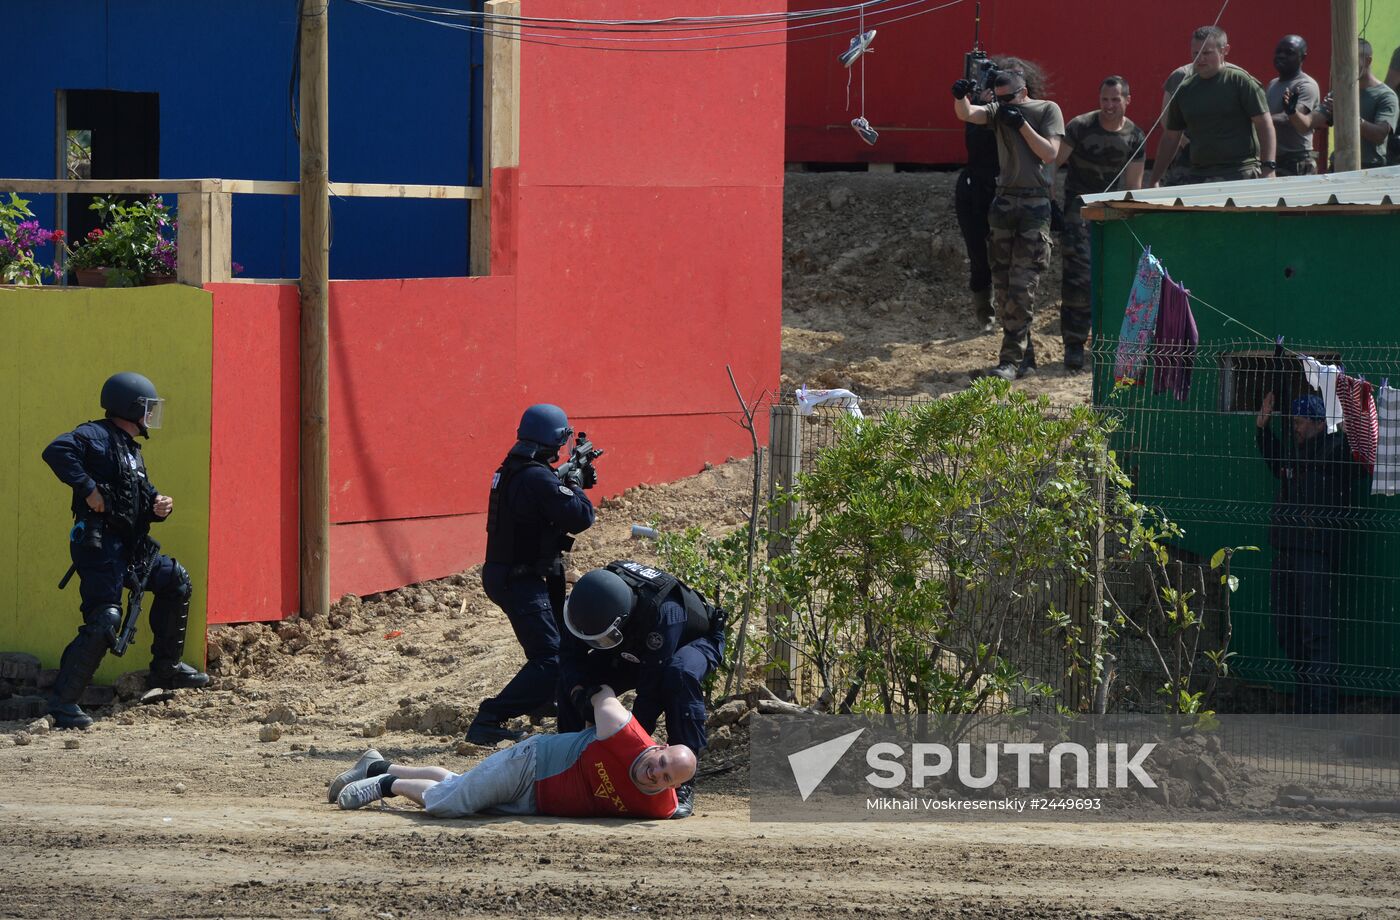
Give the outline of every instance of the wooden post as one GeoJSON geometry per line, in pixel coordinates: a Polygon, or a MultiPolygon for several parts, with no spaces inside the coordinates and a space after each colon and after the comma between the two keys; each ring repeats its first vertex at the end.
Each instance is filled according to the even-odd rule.
{"type": "MultiPolygon", "coordinates": [[[[483,38],[483,109],[481,199],[471,206],[470,274],[475,275],[490,275],[491,223],[491,173],[493,168],[508,168],[518,166],[519,128],[517,103],[519,88],[520,45],[517,39],[518,25],[496,22],[483,38]]],[[[492,15],[506,17],[519,15],[520,0],[491,0],[485,4],[486,11],[492,15]]]]}
{"type": "Polygon", "coordinates": [[[1331,91],[1333,96],[1334,134],[1335,151],[1332,169],[1337,172],[1361,169],[1360,143],[1358,33],[1355,0],[1331,0],[1332,53],[1331,60],[1331,91]]]}
{"type": "Polygon", "coordinates": [[[300,27],[300,336],[300,583],[302,616],[327,617],[330,604],[328,394],[329,167],[328,157],[328,3],[312,0],[302,7],[300,27]]]}
{"type": "Polygon", "coordinates": [[[202,286],[207,283],[228,281],[231,277],[231,194],[226,192],[184,192],[177,195],[178,237],[177,278],[181,283],[202,286]]]}
{"type": "MultiPolygon", "coordinates": [[[[770,468],[769,495],[770,504],[777,497],[791,494],[801,467],[800,417],[795,406],[775,405],[771,411],[769,457],[770,468]]],[[[798,669],[799,659],[796,649],[789,643],[775,638],[779,632],[779,621],[791,616],[792,610],[785,604],[769,604],[766,623],[770,647],[770,656],[765,670],[767,686],[781,697],[792,698],[800,684],[798,669]]],[[[797,510],[793,503],[787,502],[780,507],[770,525],[770,532],[781,532],[791,524],[797,510]]],[[[791,547],[787,539],[775,538],[770,541],[770,558],[787,554],[791,547]]]]}

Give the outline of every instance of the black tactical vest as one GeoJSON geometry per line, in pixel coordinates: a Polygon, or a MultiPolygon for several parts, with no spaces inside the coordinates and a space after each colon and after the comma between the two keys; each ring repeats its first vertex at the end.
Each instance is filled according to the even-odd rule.
{"type": "Polygon", "coordinates": [[[560,540],[564,537],[549,527],[544,529],[538,540],[526,546],[521,546],[517,519],[505,505],[509,485],[513,478],[529,466],[539,466],[554,475],[553,470],[549,465],[534,459],[517,455],[508,455],[493,477],[488,503],[486,561],[540,570],[536,574],[546,574],[543,570],[561,559],[561,552],[566,548],[560,540]]]}
{"type": "Polygon", "coordinates": [[[659,621],[659,609],[662,603],[671,598],[673,591],[681,595],[676,599],[685,609],[687,620],[679,645],[683,645],[709,633],[712,608],[703,595],[681,582],[673,576],[656,568],[632,561],[616,561],[604,566],[623,580],[637,594],[638,602],[632,613],[633,618],[643,613],[646,622],[659,621]]]}

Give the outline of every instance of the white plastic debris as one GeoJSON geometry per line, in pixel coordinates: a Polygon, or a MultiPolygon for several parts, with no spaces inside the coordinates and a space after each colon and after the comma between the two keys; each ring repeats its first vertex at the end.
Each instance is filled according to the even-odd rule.
{"type": "Polygon", "coordinates": [[[863,420],[864,416],[859,407],[861,399],[858,395],[847,389],[810,389],[804,384],[795,393],[800,415],[811,415],[817,406],[822,405],[844,408],[854,417],[863,420]]]}

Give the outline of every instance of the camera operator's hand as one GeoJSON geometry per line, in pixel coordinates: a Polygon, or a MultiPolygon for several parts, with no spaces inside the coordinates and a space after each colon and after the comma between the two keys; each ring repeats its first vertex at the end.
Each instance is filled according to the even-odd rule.
{"type": "Polygon", "coordinates": [[[1015,130],[1019,130],[1020,127],[1025,124],[1025,118],[1018,106],[1010,104],[1002,104],[997,111],[997,116],[1003,123],[1015,130]]]}
{"type": "Polygon", "coordinates": [[[586,490],[593,488],[598,483],[598,475],[595,467],[589,465],[580,469],[580,487],[586,490]]]}
{"type": "Polygon", "coordinates": [[[955,99],[963,99],[976,90],[977,85],[975,81],[965,78],[957,80],[953,83],[951,88],[952,94],[955,99]]]}
{"type": "Polygon", "coordinates": [[[100,514],[106,511],[104,498],[99,489],[95,488],[87,495],[85,500],[88,507],[93,511],[100,514]]]}

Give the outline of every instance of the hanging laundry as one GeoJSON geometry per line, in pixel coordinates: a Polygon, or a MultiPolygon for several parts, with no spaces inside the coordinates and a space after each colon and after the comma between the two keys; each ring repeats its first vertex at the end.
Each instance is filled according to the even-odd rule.
{"type": "Polygon", "coordinates": [[[1147,246],[1140,257],[1120,332],[1114,370],[1115,382],[1141,384],[1145,361],[1156,326],[1160,304],[1164,271],[1160,262],[1147,246]]]}
{"type": "Polygon", "coordinates": [[[1371,493],[1394,496],[1400,489],[1400,391],[1384,383],[1376,397],[1378,428],[1375,468],[1371,493]]]}
{"type": "Polygon", "coordinates": [[[1371,384],[1367,381],[1342,374],[1337,377],[1337,395],[1341,408],[1348,442],[1351,447],[1353,459],[1364,464],[1369,472],[1375,471],[1378,433],[1378,419],[1371,384]]]}
{"type": "Polygon", "coordinates": [[[1164,273],[1161,289],[1160,303],[1155,330],[1154,371],[1153,394],[1159,394],[1169,390],[1178,401],[1184,401],[1189,394],[1199,335],[1189,301],[1189,291],[1164,273]]]}
{"type": "Polygon", "coordinates": [[[1342,419],[1341,407],[1336,394],[1336,385],[1340,369],[1333,365],[1323,365],[1311,356],[1301,356],[1305,376],[1310,385],[1321,392],[1326,413],[1327,433],[1335,433],[1342,419]]]}

